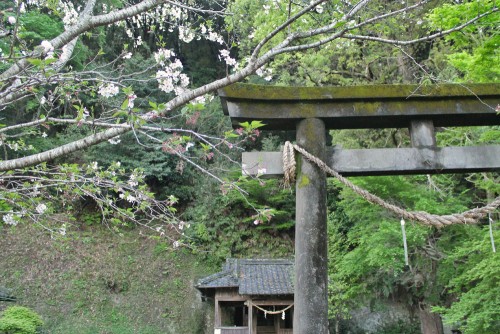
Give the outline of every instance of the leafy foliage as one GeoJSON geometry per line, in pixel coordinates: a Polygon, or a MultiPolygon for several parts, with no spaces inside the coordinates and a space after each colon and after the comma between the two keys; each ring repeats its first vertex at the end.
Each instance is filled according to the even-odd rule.
{"type": "MultiPolygon", "coordinates": [[[[435,229],[413,224],[406,224],[406,233],[409,250],[409,266],[405,266],[401,228],[398,217],[389,218],[384,210],[368,203],[347,189],[343,189],[337,195],[333,194],[340,201],[335,204],[329,217],[330,253],[331,314],[337,316],[346,316],[349,308],[365,304],[370,300],[389,298],[406,303],[410,309],[425,305],[437,305],[441,299],[441,291],[446,283],[437,280],[436,276],[443,268],[439,262],[444,258],[442,245],[450,245],[448,234],[457,235],[456,228],[440,231],[435,229]],[[442,244],[438,240],[448,240],[442,244]]],[[[428,188],[424,177],[366,177],[355,180],[358,185],[386,199],[416,211],[422,210],[439,214],[463,211],[467,202],[466,196],[451,197],[428,188]]],[[[456,187],[460,188],[459,183],[447,191],[456,193],[456,187]]],[[[441,179],[433,176],[432,180],[441,179]]]]}
{"type": "Polygon", "coordinates": [[[291,238],[293,234],[294,220],[293,222],[294,208],[293,193],[288,190],[281,189],[278,180],[260,180],[243,177],[234,185],[240,188],[219,189],[213,184],[204,186],[202,192],[198,192],[197,200],[192,207],[187,208],[184,217],[192,222],[191,228],[186,232],[185,241],[196,247],[200,251],[205,249],[216,263],[230,257],[258,256],[260,254],[267,256],[288,257],[292,251],[291,238]],[[241,191],[247,192],[245,196],[241,191]]]}
{"type": "Polygon", "coordinates": [[[4,310],[0,315],[0,333],[5,334],[36,334],[38,330],[44,323],[39,314],[28,308],[20,306],[11,306],[4,310]]]}
{"type": "Polygon", "coordinates": [[[25,40],[30,44],[28,46],[38,45],[44,40],[48,40],[53,38],[60,34],[64,29],[62,22],[55,17],[40,12],[36,10],[28,11],[25,15],[21,16],[22,29],[20,32],[19,37],[25,40]]]}
{"type": "MultiPolygon", "coordinates": [[[[447,283],[446,287],[450,293],[460,295],[459,299],[452,302],[450,308],[436,307],[435,311],[443,314],[445,321],[450,324],[458,324],[463,333],[480,333],[491,334],[500,332],[500,307],[498,278],[500,274],[500,269],[498,265],[500,260],[498,254],[493,252],[486,226],[484,228],[466,231],[463,239],[447,252],[447,256],[442,264],[450,269],[443,270],[441,280],[447,283]]],[[[492,236],[497,240],[500,236],[497,229],[492,236]]],[[[449,244],[449,239],[442,242],[449,244]]]]}
{"type": "MultiPolygon", "coordinates": [[[[500,75],[500,66],[498,60],[498,45],[500,41],[500,36],[497,28],[500,17],[500,13],[497,12],[479,20],[476,24],[471,25],[460,32],[453,33],[444,38],[450,43],[453,52],[447,56],[451,65],[460,71],[463,75],[462,80],[474,82],[498,82],[500,75]]],[[[464,2],[456,4],[445,4],[434,9],[428,17],[430,23],[430,27],[434,29],[448,29],[458,24],[462,18],[469,18],[482,14],[497,5],[494,0],[480,0],[478,1],[464,2]]]]}

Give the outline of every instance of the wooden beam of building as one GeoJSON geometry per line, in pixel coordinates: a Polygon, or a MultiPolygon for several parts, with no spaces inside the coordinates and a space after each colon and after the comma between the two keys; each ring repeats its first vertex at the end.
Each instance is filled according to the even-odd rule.
{"type": "MultiPolygon", "coordinates": [[[[463,173],[491,171],[500,171],[500,146],[493,146],[424,148],[348,149],[328,148],[325,162],[333,169],[346,176],[391,175],[414,174],[463,173]]],[[[282,152],[244,152],[242,157],[243,173],[249,175],[260,175],[268,177],[282,175],[283,173],[282,152]]]]}
{"type": "Polygon", "coordinates": [[[500,125],[500,117],[495,110],[500,103],[500,84],[434,85],[427,86],[407,85],[381,85],[338,87],[287,87],[234,84],[218,91],[225,114],[230,116],[234,128],[240,127],[240,122],[259,120],[263,122],[268,130],[294,130],[298,121],[308,118],[317,118],[323,120],[327,129],[382,128],[408,128],[411,121],[422,120],[432,121],[435,126],[459,126],[500,125]]]}

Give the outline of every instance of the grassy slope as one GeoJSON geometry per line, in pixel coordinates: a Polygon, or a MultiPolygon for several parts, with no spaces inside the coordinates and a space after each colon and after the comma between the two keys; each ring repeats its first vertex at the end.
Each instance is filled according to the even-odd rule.
{"type": "MultiPolygon", "coordinates": [[[[121,236],[101,228],[90,231],[79,231],[65,240],[53,240],[45,232],[32,226],[5,228],[0,227],[0,285],[10,288],[19,299],[17,304],[34,308],[44,319],[49,333],[78,333],[87,334],[169,333],[184,334],[203,333],[213,310],[207,305],[202,304],[193,286],[196,279],[217,270],[201,263],[197,257],[181,251],[173,252],[163,243],[143,237],[138,230],[126,232],[121,236]]],[[[0,310],[9,305],[4,302],[0,302],[0,310]]]]}

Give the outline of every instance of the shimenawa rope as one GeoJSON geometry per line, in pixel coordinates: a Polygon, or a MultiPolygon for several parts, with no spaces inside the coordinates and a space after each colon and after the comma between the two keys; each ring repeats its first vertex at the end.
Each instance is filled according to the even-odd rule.
{"type": "Polygon", "coordinates": [[[250,301],[248,301],[245,303],[248,307],[252,306],[258,309],[267,314],[275,315],[276,314],[280,314],[286,311],[292,307],[293,307],[294,304],[293,303],[282,309],[278,311],[273,311],[267,310],[250,301]]]}
{"type": "Polygon", "coordinates": [[[336,178],[343,184],[372,204],[376,204],[394,213],[401,218],[418,222],[430,226],[441,227],[454,224],[476,224],[483,217],[487,214],[495,211],[500,205],[500,196],[487,205],[483,207],[472,209],[458,214],[444,215],[436,215],[425,212],[418,211],[408,211],[395,205],[388,203],[379,197],[370,193],[366,190],[355,185],[337,172],[332,169],[321,160],[297,145],[286,141],[283,153],[283,163],[285,176],[284,180],[286,187],[295,181],[295,176],[296,165],[294,157],[294,150],[300,153],[306,158],[317,165],[322,170],[326,173],[336,178]]]}

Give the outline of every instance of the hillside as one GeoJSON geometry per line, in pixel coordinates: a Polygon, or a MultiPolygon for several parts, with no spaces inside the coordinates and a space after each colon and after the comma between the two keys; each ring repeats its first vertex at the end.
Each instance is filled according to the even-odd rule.
{"type": "MultiPolygon", "coordinates": [[[[0,269],[0,286],[8,287],[18,299],[17,304],[32,308],[42,316],[48,333],[106,333],[110,334],[145,333],[203,333],[205,326],[210,324],[211,309],[202,303],[193,285],[195,280],[216,270],[201,262],[199,258],[184,251],[172,251],[164,243],[142,236],[138,229],[117,234],[104,228],[86,229],[74,233],[64,240],[55,240],[42,230],[27,224],[13,228],[0,228],[0,269]]],[[[0,311],[11,303],[0,302],[0,311]]]]}

